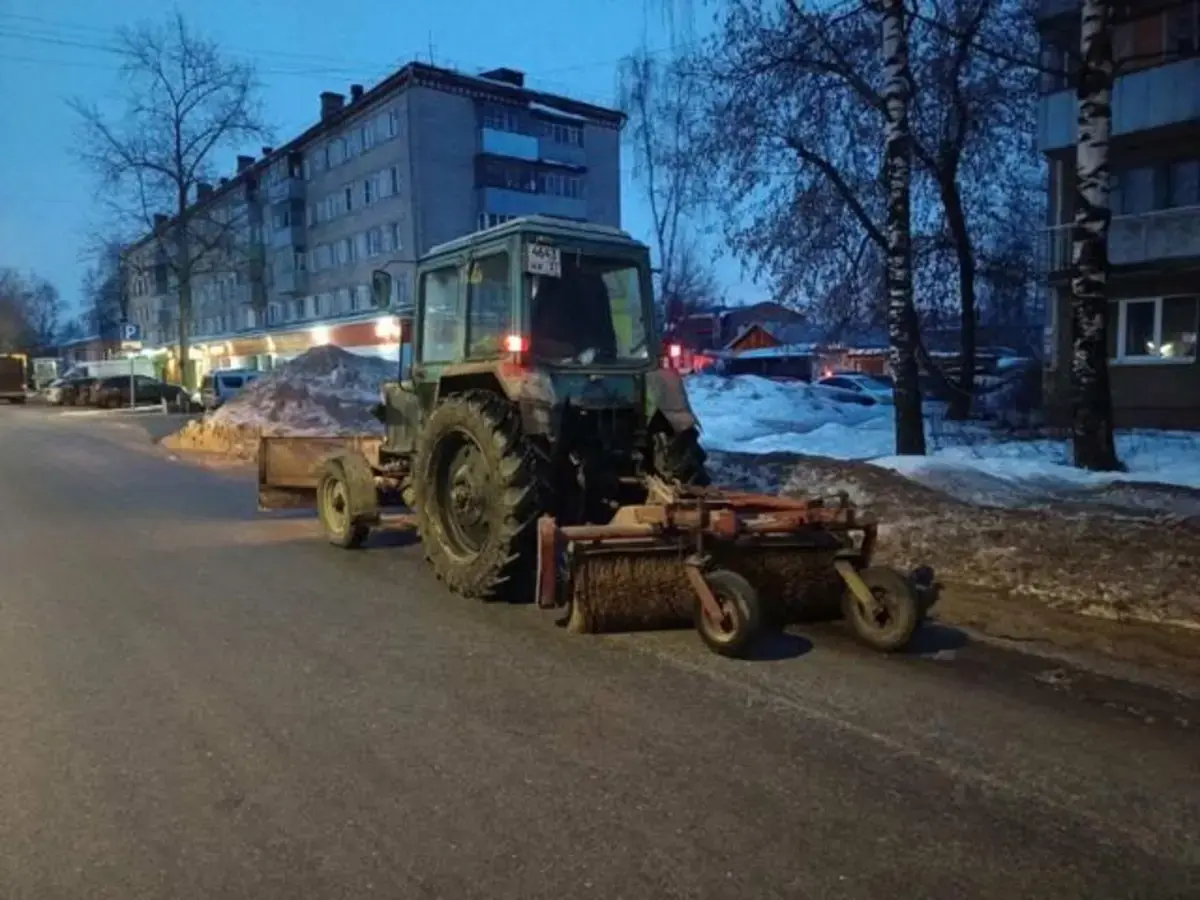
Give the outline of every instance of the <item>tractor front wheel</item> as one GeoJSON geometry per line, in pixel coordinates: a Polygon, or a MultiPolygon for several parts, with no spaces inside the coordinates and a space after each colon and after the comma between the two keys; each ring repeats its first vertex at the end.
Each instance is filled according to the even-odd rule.
{"type": "Polygon", "coordinates": [[[706,454],[700,443],[697,429],[690,428],[681,432],[665,431],[656,431],[652,437],[653,465],[657,475],[669,482],[677,482],[685,486],[702,487],[711,483],[706,466],[706,454]]]}

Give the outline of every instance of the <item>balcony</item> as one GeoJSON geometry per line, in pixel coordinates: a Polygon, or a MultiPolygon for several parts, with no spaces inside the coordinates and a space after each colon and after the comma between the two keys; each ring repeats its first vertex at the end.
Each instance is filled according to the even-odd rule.
{"type": "Polygon", "coordinates": [[[514,216],[539,215],[548,215],[580,220],[587,219],[587,201],[582,197],[568,197],[491,187],[480,188],[480,211],[487,213],[514,216]]]}
{"type": "MultiPolygon", "coordinates": [[[[1200,207],[1186,207],[1134,215],[1116,216],[1112,219],[1109,238],[1109,260],[1111,265],[1141,265],[1155,262],[1195,258],[1200,260],[1200,207]]],[[[1064,272],[1071,266],[1071,223],[1046,228],[1041,246],[1040,261],[1042,271],[1048,274],[1064,272]]]]}
{"type": "Polygon", "coordinates": [[[304,270],[293,269],[277,273],[274,282],[274,287],[277,293],[288,296],[305,295],[308,290],[308,273],[304,270]]]}
{"type": "Polygon", "coordinates": [[[481,129],[481,151],[487,154],[520,159],[535,162],[539,159],[540,147],[539,139],[535,136],[485,127],[481,129]]]}
{"type": "MultiPolygon", "coordinates": [[[[1189,59],[1128,74],[1116,79],[1113,95],[1113,137],[1188,122],[1200,122],[1200,59],[1189,59]]],[[[1043,153],[1072,147],[1076,141],[1078,104],[1073,90],[1068,89],[1044,96],[1040,101],[1038,115],[1038,150],[1043,153]]]]}
{"type": "Polygon", "coordinates": [[[280,180],[272,182],[268,185],[267,193],[270,203],[291,200],[304,200],[306,195],[306,182],[299,176],[290,176],[280,180]]]}
{"type": "Polygon", "coordinates": [[[277,250],[292,246],[302,247],[305,243],[306,231],[301,219],[286,227],[273,229],[271,233],[270,245],[273,250],[277,250]]]}

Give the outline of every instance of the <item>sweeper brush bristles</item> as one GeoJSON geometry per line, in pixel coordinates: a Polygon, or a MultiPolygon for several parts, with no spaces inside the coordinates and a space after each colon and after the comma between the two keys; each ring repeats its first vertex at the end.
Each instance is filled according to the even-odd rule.
{"type": "MultiPolygon", "coordinates": [[[[664,629],[691,624],[697,598],[685,571],[685,561],[677,550],[623,552],[613,547],[579,553],[571,586],[571,606],[566,628],[576,633],[598,633],[664,629]]],[[[734,546],[714,548],[712,565],[740,572],[757,588],[766,613],[776,622],[787,623],[837,616],[843,585],[833,566],[834,555],[830,547],[767,546],[746,548],[734,546]]]]}

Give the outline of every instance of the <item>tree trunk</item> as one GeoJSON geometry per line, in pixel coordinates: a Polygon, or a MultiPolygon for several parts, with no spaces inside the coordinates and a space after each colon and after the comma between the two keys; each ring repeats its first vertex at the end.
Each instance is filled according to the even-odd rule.
{"type": "Polygon", "coordinates": [[[887,261],[888,323],[891,367],[894,380],[896,452],[901,455],[924,455],[926,451],[916,352],[918,341],[918,323],[913,297],[911,229],[911,171],[912,167],[909,110],[911,87],[903,0],[882,0],[883,52],[885,75],[884,97],[887,109],[885,140],[885,159],[888,196],[887,225],[887,261]]]}
{"type": "Polygon", "coordinates": [[[961,367],[957,385],[952,384],[949,400],[948,419],[965,420],[970,414],[975,386],[976,340],[976,269],[974,253],[958,188],[956,178],[952,177],[940,186],[950,231],[954,240],[959,274],[961,315],[960,335],[961,355],[961,367]]]}
{"type": "Polygon", "coordinates": [[[176,268],[178,283],[178,348],[181,384],[189,391],[195,387],[191,382],[189,360],[189,331],[192,306],[192,285],[193,265],[189,235],[190,222],[187,213],[187,195],[182,191],[179,198],[179,210],[176,220],[176,233],[175,238],[178,254],[176,268]]]}
{"type": "Polygon", "coordinates": [[[1109,205],[1109,150],[1113,70],[1112,39],[1109,0],[1084,0],[1081,17],[1081,62],[1078,90],[1079,107],[1076,164],[1076,208],[1073,230],[1071,297],[1072,343],[1071,377],[1072,425],[1075,465],[1082,468],[1111,471],[1121,468],[1115,450],[1107,359],[1107,319],[1108,233],[1111,216],[1109,205]]]}
{"type": "Polygon", "coordinates": [[[180,376],[181,384],[190,391],[196,386],[192,382],[189,355],[190,351],[189,338],[190,319],[192,307],[191,286],[190,272],[185,276],[181,273],[179,285],[179,298],[178,349],[180,364],[180,376]]]}

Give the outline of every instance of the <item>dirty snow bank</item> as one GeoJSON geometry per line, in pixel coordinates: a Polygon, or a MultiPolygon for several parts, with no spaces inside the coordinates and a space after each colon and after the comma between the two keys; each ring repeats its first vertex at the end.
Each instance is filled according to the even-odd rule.
{"type": "Polygon", "coordinates": [[[1033,599],[1052,609],[1118,620],[1137,620],[1200,629],[1200,600],[1194,587],[1200,579],[1200,435],[1183,432],[1127,432],[1117,435],[1118,451],[1128,473],[1093,473],[1072,468],[1068,442],[1043,436],[1018,438],[977,423],[926,422],[930,456],[894,457],[893,408],[842,403],[804,383],[778,383],[751,376],[689,378],[688,392],[702,425],[702,435],[717,483],[753,490],[813,495],[845,491],[851,499],[875,513],[881,522],[879,552],[883,561],[905,569],[931,564],[942,580],[973,591],[1033,599]]]}
{"type": "Polygon", "coordinates": [[[880,561],[908,570],[920,565],[932,565],[940,580],[964,588],[1035,600],[1051,609],[1117,620],[1135,620],[1200,630],[1200,601],[1195,588],[1200,575],[1200,491],[1159,486],[1106,485],[1095,498],[1072,497],[1053,502],[976,505],[868,462],[782,454],[754,455],[712,452],[709,460],[716,482],[735,487],[797,495],[832,494],[841,491],[876,515],[881,524],[878,550],[880,561]],[[1133,487],[1143,488],[1131,499],[1122,492],[1133,487]]]}
{"type": "Polygon", "coordinates": [[[382,382],[396,377],[396,366],[382,359],[357,355],[331,345],[315,348],[257,379],[219,409],[186,427],[163,442],[173,448],[211,451],[252,457],[259,435],[328,436],[382,433],[382,425],[370,414],[371,406],[378,402],[382,382]]]}
{"type": "Polygon", "coordinates": [[[1137,482],[1175,485],[1200,490],[1200,433],[1132,431],[1116,435],[1118,454],[1129,470],[1121,473],[1090,473],[1072,467],[1068,441],[1043,436],[1011,437],[980,423],[953,423],[932,416],[927,420],[928,457],[895,457],[893,411],[890,406],[861,406],[832,399],[829,393],[805,383],[780,383],[753,376],[724,377],[703,375],[688,378],[687,390],[702,425],[702,441],[709,450],[746,453],[791,453],[845,460],[864,460],[951,493],[963,500],[991,505],[1021,505],[1034,499],[1055,500],[1065,493],[1078,495],[1101,494],[1116,483],[1137,482]]]}

